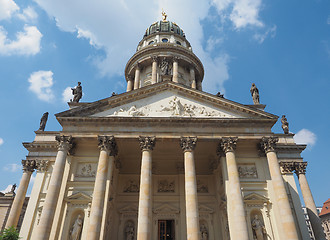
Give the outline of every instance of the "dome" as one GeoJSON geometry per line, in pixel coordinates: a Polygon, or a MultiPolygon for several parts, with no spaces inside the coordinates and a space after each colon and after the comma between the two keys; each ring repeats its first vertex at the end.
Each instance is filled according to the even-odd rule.
{"type": "Polygon", "coordinates": [[[180,36],[185,38],[185,35],[183,31],[176,23],[170,21],[166,21],[166,20],[164,21],[158,21],[150,25],[150,27],[148,27],[145,33],[144,38],[155,33],[172,33],[180,35],[180,36]]]}

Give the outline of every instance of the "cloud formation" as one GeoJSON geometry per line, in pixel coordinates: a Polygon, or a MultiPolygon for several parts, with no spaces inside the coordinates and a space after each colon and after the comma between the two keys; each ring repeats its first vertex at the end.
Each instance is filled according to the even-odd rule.
{"type": "Polygon", "coordinates": [[[26,22],[33,21],[36,19],[37,19],[38,16],[33,7],[29,6],[27,8],[23,9],[23,12],[18,14],[17,16],[22,20],[26,22]]]}
{"type": "Polygon", "coordinates": [[[0,147],[4,142],[3,138],[0,138],[0,147]]]}
{"type": "Polygon", "coordinates": [[[62,96],[62,101],[66,103],[70,101],[71,98],[72,100],[72,95],[73,97],[71,87],[68,87],[63,91],[62,96]]]}
{"type": "Polygon", "coordinates": [[[25,25],[24,27],[24,31],[22,32],[18,32],[16,35],[16,40],[12,40],[8,39],[6,30],[1,26],[0,27],[0,55],[7,55],[7,56],[15,54],[18,55],[34,55],[40,52],[40,43],[42,36],[42,35],[37,28],[38,27],[25,25]]]}
{"type": "Polygon", "coordinates": [[[49,102],[54,99],[54,95],[52,90],[53,82],[53,72],[51,71],[36,71],[38,72],[33,72],[30,76],[28,80],[30,84],[29,89],[31,91],[35,93],[39,99],[45,101],[49,102]]]}
{"type": "Polygon", "coordinates": [[[302,129],[297,133],[295,134],[294,139],[297,144],[306,144],[312,146],[310,147],[314,146],[317,140],[317,136],[314,133],[307,129],[302,129]]]}
{"type": "Polygon", "coordinates": [[[21,165],[17,164],[13,163],[15,164],[8,164],[3,167],[4,170],[7,171],[12,172],[16,172],[20,170],[21,170],[21,165]]]}
{"type": "Polygon", "coordinates": [[[19,8],[15,2],[11,0],[0,0],[0,20],[2,20],[6,19],[6,20],[10,19],[15,12],[19,10],[19,8]]]}
{"type": "Polygon", "coordinates": [[[5,189],[0,191],[0,192],[5,193],[7,193],[11,191],[13,185],[8,185],[5,189]]]}
{"type": "Polygon", "coordinates": [[[274,38],[276,34],[276,32],[277,26],[275,25],[272,27],[267,29],[266,32],[262,33],[256,33],[253,37],[258,43],[262,44],[269,35],[272,38],[274,38]]]}

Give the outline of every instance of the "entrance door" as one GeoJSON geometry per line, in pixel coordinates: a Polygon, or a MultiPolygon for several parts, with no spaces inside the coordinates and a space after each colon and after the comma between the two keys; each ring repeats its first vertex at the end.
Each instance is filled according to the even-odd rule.
{"type": "Polygon", "coordinates": [[[174,229],[175,225],[174,224],[174,220],[159,220],[158,223],[158,240],[174,240],[175,238],[175,233],[174,229]]]}

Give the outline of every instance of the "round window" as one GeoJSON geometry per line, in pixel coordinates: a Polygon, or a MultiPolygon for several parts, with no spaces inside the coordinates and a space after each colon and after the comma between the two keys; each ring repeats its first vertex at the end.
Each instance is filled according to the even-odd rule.
{"type": "Polygon", "coordinates": [[[147,44],[150,45],[154,43],[154,41],[151,41],[147,44]]]}
{"type": "Polygon", "coordinates": [[[162,41],[163,42],[165,43],[169,41],[168,40],[167,38],[163,38],[162,41]]]}
{"type": "Polygon", "coordinates": [[[176,41],[176,44],[180,45],[182,44],[178,41],[176,41]]]}

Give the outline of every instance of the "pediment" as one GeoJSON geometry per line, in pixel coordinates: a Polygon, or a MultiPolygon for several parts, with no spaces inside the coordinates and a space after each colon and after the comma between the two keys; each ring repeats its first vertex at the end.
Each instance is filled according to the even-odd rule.
{"type": "Polygon", "coordinates": [[[164,204],[159,207],[154,209],[153,212],[156,214],[161,213],[165,213],[176,214],[180,213],[180,210],[168,204],[164,204]]]}
{"type": "Polygon", "coordinates": [[[138,211],[138,207],[135,205],[128,205],[130,206],[126,206],[120,209],[119,208],[119,213],[137,213],[138,211]]]}
{"type": "Polygon", "coordinates": [[[210,118],[233,119],[255,118],[256,119],[277,119],[277,116],[265,112],[256,108],[244,105],[201,91],[193,89],[171,82],[163,82],[128,92],[92,103],[84,103],[79,106],[64,112],[55,115],[58,117],[78,117],[101,118],[133,117],[136,118],[210,118]]]}
{"type": "Polygon", "coordinates": [[[204,205],[200,205],[199,208],[199,213],[212,213],[215,211],[213,209],[208,207],[204,205]]]}
{"type": "Polygon", "coordinates": [[[73,202],[77,201],[90,202],[92,201],[92,197],[82,192],[78,192],[78,193],[73,194],[69,196],[65,199],[68,202],[73,202]]]}
{"type": "Polygon", "coordinates": [[[269,199],[259,194],[255,193],[252,193],[248,194],[248,195],[244,197],[244,201],[247,202],[262,203],[268,203],[269,201],[269,199]]]}

